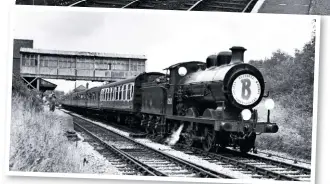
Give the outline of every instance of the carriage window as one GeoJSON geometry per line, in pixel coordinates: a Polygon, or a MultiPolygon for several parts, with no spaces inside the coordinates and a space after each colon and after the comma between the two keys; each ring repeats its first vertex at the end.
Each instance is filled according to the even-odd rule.
{"type": "Polygon", "coordinates": [[[109,101],[112,101],[112,88],[108,88],[110,89],[109,96],[109,101]]]}
{"type": "Polygon", "coordinates": [[[112,100],[110,98],[110,88],[108,88],[108,92],[107,99],[108,101],[112,100]]]}
{"type": "Polygon", "coordinates": [[[113,88],[112,93],[112,102],[114,100],[115,96],[115,88],[113,88]]]}
{"type": "Polygon", "coordinates": [[[134,91],[134,84],[132,84],[131,89],[131,94],[130,98],[133,99],[134,91]]]}
{"type": "Polygon", "coordinates": [[[127,88],[127,92],[126,99],[129,100],[130,100],[131,86],[131,84],[128,84],[127,88]]]}
{"type": "Polygon", "coordinates": [[[119,99],[117,100],[121,100],[122,94],[122,86],[120,86],[119,89],[119,99]]]}
{"type": "Polygon", "coordinates": [[[116,98],[115,96],[116,100],[118,100],[119,94],[119,87],[116,87],[116,98]]]}
{"type": "Polygon", "coordinates": [[[109,88],[106,88],[105,99],[105,101],[108,101],[109,88]]]}
{"type": "Polygon", "coordinates": [[[127,93],[126,89],[127,85],[125,84],[123,87],[123,100],[126,100],[126,95],[127,97],[126,91],[127,93]]]}

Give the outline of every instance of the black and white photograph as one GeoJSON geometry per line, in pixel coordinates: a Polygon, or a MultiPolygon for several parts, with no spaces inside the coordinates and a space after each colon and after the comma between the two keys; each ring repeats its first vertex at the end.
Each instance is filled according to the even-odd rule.
{"type": "Polygon", "coordinates": [[[12,12],[11,57],[12,83],[9,116],[8,174],[14,176],[27,176],[93,178],[130,180],[185,181],[216,183],[232,183],[293,181],[315,183],[315,158],[316,136],[320,21],[318,16],[226,13],[212,12],[194,12],[157,10],[99,9],[43,8],[16,6],[12,12]]]}
{"type": "Polygon", "coordinates": [[[317,15],[330,15],[330,0],[174,0],[170,1],[166,0],[16,0],[14,4],[18,5],[55,6],[78,7],[110,8],[133,9],[140,9],[151,10],[149,9],[168,10],[193,11],[205,11],[228,12],[255,13],[264,13],[287,14],[317,15]]]}

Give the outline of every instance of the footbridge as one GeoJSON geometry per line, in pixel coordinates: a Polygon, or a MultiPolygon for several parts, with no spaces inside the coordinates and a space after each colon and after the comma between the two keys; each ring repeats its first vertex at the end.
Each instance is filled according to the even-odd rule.
{"type": "Polygon", "coordinates": [[[106,81],[111,82],[135,76],[141,73],[145,72],[145,67],[146,57],[142,55],[119,54],[109,53],[85,52],[71,51],[49,50],[21,47],[19,51],[20,53],[19,65],[16,64],[17,68],[19,66],[20,75],[30,87],[32,86],[40,90],[41,78],[48,79],[81,80],[102,82],[106,81]]]}

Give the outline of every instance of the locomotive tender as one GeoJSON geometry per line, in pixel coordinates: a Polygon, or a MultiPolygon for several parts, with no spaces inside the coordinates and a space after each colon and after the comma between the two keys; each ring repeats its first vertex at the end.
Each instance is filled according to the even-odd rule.
{"type": "Polygon", "coordinates": [[[156,136],[163,137],[178,129],[182,124],[181,141],[190,146],[201,146],[204,150],[209,151],[218,146],[225,147],[239,147],[241,152],[247,152],[254,148],[255,141],[257,134],[266,133],[274,133],[278,132],[278,125],[269,121],[270,110],[275,105],[271,99],[267,99],[265,104],[268,111],[267,122],[258,122],[258,111],[252,108],[258,105],[264,96],[265,83],[260,71],[252,65],[244,63],[244,53],[246,49],[242,47],[232,47],[230,52],[221,52],[217,55],[210,55],[205,62],[194,61],[179,63],[166,68],[166,74],[156,72],[144,73],[132,78],[112,83],[67,95],[62,100],[62,107],[80,111],[100,114],[111,120],[129,125],[142,127],[147,133],[156,136]]]}

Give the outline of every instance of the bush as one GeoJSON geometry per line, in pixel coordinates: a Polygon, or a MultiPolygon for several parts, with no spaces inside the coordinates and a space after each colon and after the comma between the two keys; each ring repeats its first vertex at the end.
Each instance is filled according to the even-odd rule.
{"type": "MultiPolygon", "coordinates": [[[[279,50],[273,53],[272,57],[266,60],[250,61],[250,64],[255,65],[262,72],[266,82],[266,90],[271,91],[271,98],[273,98],[277,106],[272,112],[271,121],[278,124],[280,128],[278,133],[272,135],[268,134],[261,135],[257,140],[257,145],[262,148],[285,152],[301,158],[310,159],[311,157],[313,102],[313,95],[315,52],[315,37],[313,37],[310,42],[306,43],[302,50],[296,50],[294,57],[291,56],[279,50]]],[[[257,108],[261,111],[262,111],[262,108],[257,108]]]]}
{"type": "Polygon", "coordinates": [[[12,94],[13,96],[17,96],[18,95],[26,98],[26,100],[22,101],[25,103],[23,104],[25,108],[32,109],[38,112],[43,110],[43,105],[40,92],[37,92],[39,91],[29,89],[21,78],[17,75],[13,73],[12,86],[12,94]]]}

